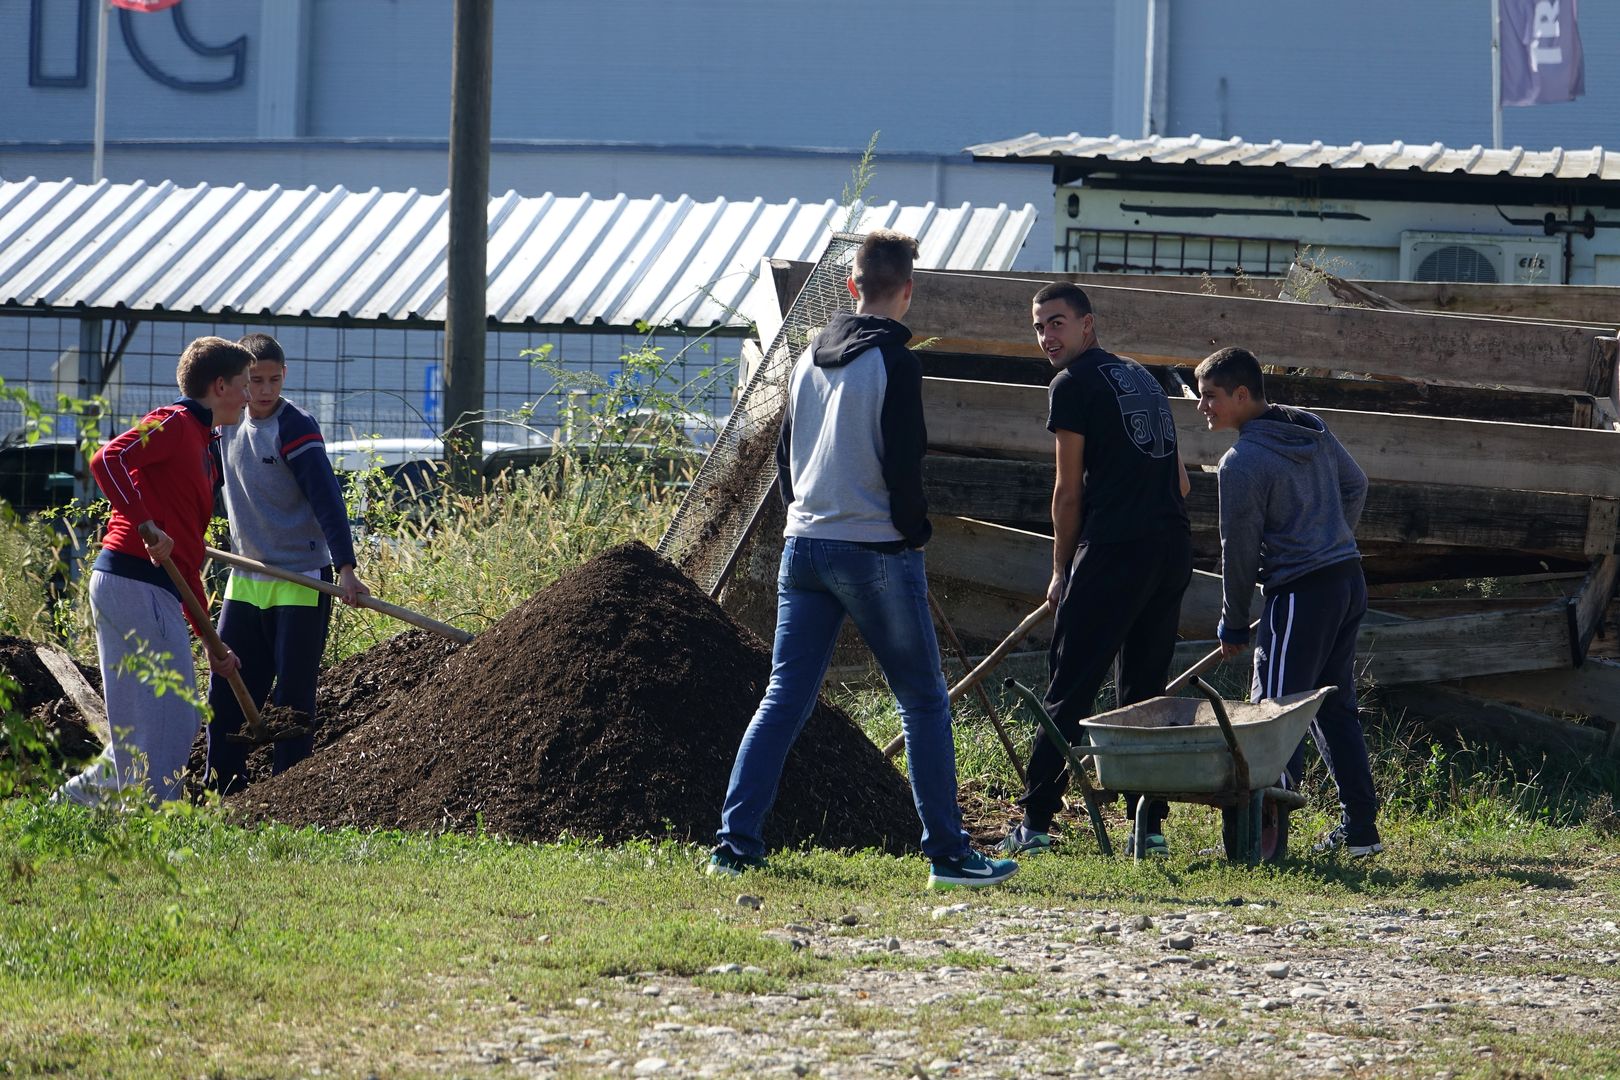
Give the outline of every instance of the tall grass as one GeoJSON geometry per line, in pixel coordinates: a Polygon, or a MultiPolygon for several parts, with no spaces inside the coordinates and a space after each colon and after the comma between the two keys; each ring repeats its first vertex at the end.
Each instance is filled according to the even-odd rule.
{"type": "MultiPolygon", "coordinates": [[[[436,488],[402,505],[387,498],[371,498],[357,538],[360,575],[380,597],[476,633],[575,566],[606,549],[632,539],[654,545],[675,511],[679,492],[656,463],[626,456],[562,453],[527,471],[502,474],[474,495],[436,488]]],[[[336,662],[407,629],[386,615],[338,606],[328,644],[327,662],[336,662]]]]}

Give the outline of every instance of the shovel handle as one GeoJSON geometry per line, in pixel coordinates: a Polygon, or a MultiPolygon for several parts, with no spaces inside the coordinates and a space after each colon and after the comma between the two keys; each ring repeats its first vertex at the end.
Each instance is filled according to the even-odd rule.
{"type": "MultiPolygon", "coordinates": [[[[179,593],[181,599],[206,647],[212,655],[223,655],[229,652],[213,625],[208,613],[170,558],[166,557],[161,560],[161,564],[179,593]]],[[[223,673],[245,717],[250,737],[256,740],[265,738],[264,725],[257,706],[235,668],[223,673]]]]}
{"type": "MultiPolygon", "coordinates": [[[[1222,657],[1221,646],[1217,644],[1216,648],[1196,662],[1193,666],[1170,682],[1166,688],[1164,696],[1173,696],[1194,680],[1211,670],[1220,663],[1222,657]]],[[[1260,624],[1260,619],[1256,619],[1248,626],[1251,636],[1260,624]]]]}
{"type": "MultiPolygon", "coordinates": [[[[984,679],[1031,630],[1050,614],[1052,607],[1049,601],[1045,601],[1025,618],[994,649],[958,683],[948,691],[948,701],[953,704],[984,679]]],[[[904,746],[904,736],[897,736],[882,748],[886,757],[894,757],[904,746]]]]}
{"type": "MultiPolygon", "coordinates": [[[[280,568],[240,555],[209,547],[205,551],[210,558],[228,565],[298,584],[340,599],[344,591],[337,585],[280,568]]],[[[463,644],[472,640],[473,634],[413,611],[370,596],[359,597],[357,606],[373,610],[463,644]]]]}

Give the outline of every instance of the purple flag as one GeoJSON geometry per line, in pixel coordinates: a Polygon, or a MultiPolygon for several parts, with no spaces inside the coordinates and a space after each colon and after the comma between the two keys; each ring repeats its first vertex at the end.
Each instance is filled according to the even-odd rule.
{"type": "Polygon", "coordinates": [[[1526,106],[1571,101],[1584,94],[1584,58],[1577,25],[1577,0],[1500,0],[1501,85],[1501,106],[1526,106]]]}

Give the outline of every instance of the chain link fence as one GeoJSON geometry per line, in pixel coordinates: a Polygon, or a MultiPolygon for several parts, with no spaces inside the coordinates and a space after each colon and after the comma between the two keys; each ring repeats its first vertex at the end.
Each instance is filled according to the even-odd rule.
{"type": "MultiPolygon", "coordinates": [[[[173,371],[180,352],[195,337],[213,334],[234,340],[257,330],[278,339],[289,359],[286,396],[316,416],[339,468],[441,457],[443,332],[439,329],[140,319],[92,321],[56,314],[0,311],[0,374],[6,393],[0,397],[0,499],[22,514],[94,494],[78,450],[80,420],[58,402],[100,395],[108,407],[85,425],[99,441],[115,435],[148,410],[178,397],[173,371]]],[[[491,329],[486,344],[485,451],[550,446],[571,439],[569,406],[589,397],[592,388],[634,382],[621,400],[634,406],[640,388],[682,401],[682,430],[699,446],[711,440],[730,411],[744,331],[735,327],[705,334],[659,328],[643,333],[617,328],[598,330],[491,329]]]]}

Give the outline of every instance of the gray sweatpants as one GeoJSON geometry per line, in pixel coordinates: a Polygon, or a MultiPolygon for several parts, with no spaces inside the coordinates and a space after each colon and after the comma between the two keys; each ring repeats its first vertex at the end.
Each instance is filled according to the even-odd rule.
{"type": "Polygon", "coordinates": [[[183,794],[179,777],[201,725],[189,631],[179,600],[166,590],[148,583],[93,570],[88,588],[94,616],[104,694],[113,741],[95,761],[61,788],[63,796],[92,807],[127,787],[149,782],[149,794],[155,803],[177,799],[183,794]],[[169,686],[161,694],[151,679],[172,679],[192,698],[188,701],[169,686]]]}

